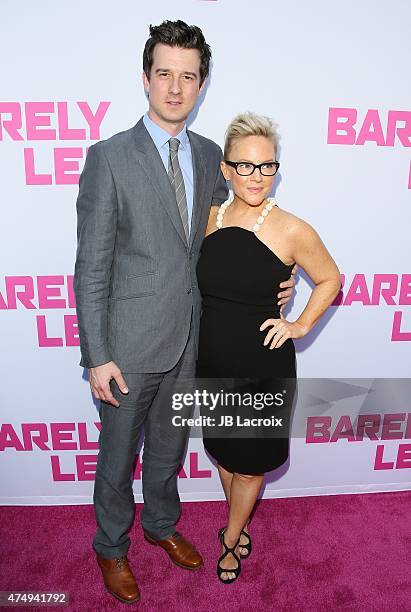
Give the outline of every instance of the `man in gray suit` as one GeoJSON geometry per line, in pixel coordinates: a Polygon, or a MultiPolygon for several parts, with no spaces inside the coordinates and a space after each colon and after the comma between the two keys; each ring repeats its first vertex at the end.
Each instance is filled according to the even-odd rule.
{"type": "MultiPolygon", "coordinates": [[[[201,301],[196,279],[196,265],[212,202],[220,205],[227,197],[227,187],[220,171],[221,149],[213,142],[186,129],[186,120],[204,86],[208,75],[211,53],[200,29],[180,21],[168,21],[150,29],[143,56],[143,79],[149,102],[149,111],[133,128],[90,147],[80,180],[77,204],[78,218],[78,246],[75,273],[75,288],[82,360],[81,365],[88,368],[92,392],[100,402],[101,429],[94,495],[95,514],[98,526],[93,545],[106,587],[115,597],[125,602],[138,601],[140,594],[126,557],[130,544],[129,532],[134,518],[133,471],[138,441],[143,427],[145,433],[142,484],[144,503],[141,519],[146,540],[163,548],[177,565],[189,569],[199,569],[203,563],[200,553],[174,528],[181,512],[177,485],[177,472],[184,453],[188,430],[177,426],[172,433],[164,426],[170,416],[170,394],[176,381],[194,377],[201,301]]],[[[287,290],[280,299],[286,302],[291,290],[287,290]]]]}

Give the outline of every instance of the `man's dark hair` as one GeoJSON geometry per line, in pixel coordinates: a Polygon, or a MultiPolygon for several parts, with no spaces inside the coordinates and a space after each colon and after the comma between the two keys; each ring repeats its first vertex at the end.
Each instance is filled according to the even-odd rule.
{"type": "Polygon", "coordinates": [[[203,33],[199,27],[192,25],[190,26],[181,20],[173,21],[167,20],[156,26],[149,25],[150,36],[146,42],[143,54],[143,70],[149,80],[153,61],[154,47],[159,43],[175,47],[179,47],[189,49],[198,49],[200,56],[200,87],[208,75],[211,56],[211,51],[210,47],[206,42],[203,33]]]}

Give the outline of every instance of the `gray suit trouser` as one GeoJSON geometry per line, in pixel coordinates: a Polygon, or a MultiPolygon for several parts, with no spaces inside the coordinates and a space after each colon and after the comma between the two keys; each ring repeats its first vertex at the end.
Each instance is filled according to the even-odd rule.
{"type": "Polygon", "coordinates": [[[177,486],[177,472],[184,453],[189,431],[189,427],[175,427],[171,425],[171,417],[176,414],[191,416],[192,408],[177,413],[172,410],[171,394],[177,390],[192,391],[182,382],[186,379],[193,380],[195,372],[194,334],[192,328],[183,354],[177,363],[170,371],[163,373],[122,373],[130,392],[123,396],[113,380],[111,384],[112,393],[120,403],[119,408],[100,402],[100,418],[102,426],[99,437],[99,452],[96,471],[94,494],[94,509],[98,526],[93,542],[93,549],[104,558],[113,558],[126,555],[131,542],[128,533],[133,523],[135,512],[135,503],[132,489],[137,446],[144,427],[144,448],[142,460],[142,487],[144,503],[141,519],[143,529],[156,539],[163,539],[173,534],[180,514],[180,501],[177,486]]]}

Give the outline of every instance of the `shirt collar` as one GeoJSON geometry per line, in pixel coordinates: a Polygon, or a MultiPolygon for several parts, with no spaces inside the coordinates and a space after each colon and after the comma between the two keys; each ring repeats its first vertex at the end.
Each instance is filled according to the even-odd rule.
{"type": "MultiPolygon", "coordinates": [[[[148,113],[146,113],[143,118],[143,122],[151,137],[154,143],[158,150],[167,144],[170,138],[171,138],[170,134],[153,121],[148,115],[148,113]]],[[[180,147],[184,149],[190,146],[186,125],[184,125],[183,129],[175,136],[180,142],[180,147]]]]}

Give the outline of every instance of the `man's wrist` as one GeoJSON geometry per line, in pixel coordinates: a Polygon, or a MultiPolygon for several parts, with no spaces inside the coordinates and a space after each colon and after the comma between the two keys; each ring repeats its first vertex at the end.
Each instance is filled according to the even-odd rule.
{"type": "Polygon", "coordinates": [[[111,356],[107,354],[104,355],[104,354],[99,357],[96,356],[95,359],[93,359],[81,358],[80,365],[88,369],[99,367],[99,366],[104,365],[112,361],[112,360],[111,356]]]}

